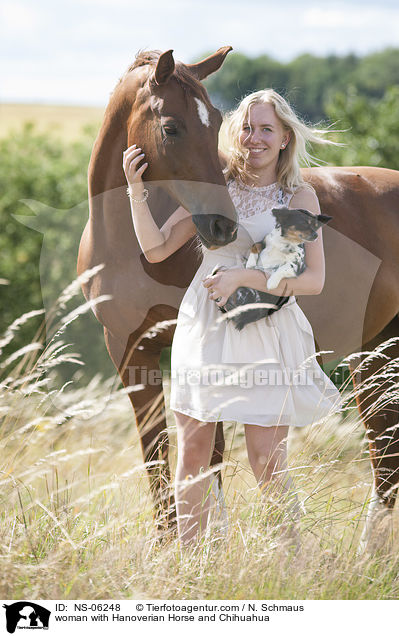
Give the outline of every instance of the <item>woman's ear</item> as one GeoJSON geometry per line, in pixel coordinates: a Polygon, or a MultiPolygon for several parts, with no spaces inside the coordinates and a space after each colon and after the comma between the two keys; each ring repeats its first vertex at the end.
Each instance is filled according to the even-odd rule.
{"type": "Polygon", "coordinates": [[[286,131],[284,135],[283,142],[281,143],[285,144],[286,147],[291,138],[291,131],[286,131]]]}

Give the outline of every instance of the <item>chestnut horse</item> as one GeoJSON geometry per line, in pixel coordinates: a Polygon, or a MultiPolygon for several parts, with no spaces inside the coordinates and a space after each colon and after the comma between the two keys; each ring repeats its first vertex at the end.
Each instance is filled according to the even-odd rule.
{"type": "MultiPolygon", "coordinates": [[[[168,438],[159,361],[162,349],[171,345],[178,308],[184,293],[200,263],[199,239],[207,247],[224,245],[235,239],[237,216],[227,191],[218,154],[218,135],[221,119],[219,111],[213,107],[200,81],[220,67],[231,47],[225,47],[196,65],[175,64],[171,51],[141,53],[119,82],[111,97],[102,126],[93,149],[89,170],[90,216],[81,240],[78,263],[78,274],[101,263],[105,266],[83,286],[85,298],[94,299],[109,293],[113,299],[95,306],[95,315],[103,326],[107,348],[125,387],[143,384],[144,389],[129,394],[135,414],[145,462],[151,462],[147,468],[159,524],[174,523],[174,508],[170,494],[170,472],[168,462],[168,438]],[[122,164],[122,153],[132,142],[144,149],[149,166],[143,175],[150,193],[148,201],[154,219],[159,228],[180,204],[190,212],[198,231],[196,236],[161,263],[149,263],[144,257],[134,232],[122,164]],[[165,323],[147,337],[143,337],[158,322],[165,323]]],[[[334,350],[333,358],[374,346],[398,334],[399,289],[397,283],[399,275],[399,173],[388,169],[364,168],[315,168],[304,170],[304,178],[315,187],[323,213],[334,217],[324,235],[327,271],[325,286],[321,296],[301,296],[298,300],[312,324],[319,349],[334,350]]],[[[393,508],[399,472],[398,405],[386,403],[374,412],[372,407],[381,392],[386,389],[386,385],[363,391],[358,403],[368,433],[375,486],[372,505],[393,508]]],[[[353,382],[359,385],[387,361],[376,357],[360,374],[352,361],[353,382]]],[[[222,462],[224,446],[222,422],[218,422],[211,466],[222,462]]],[[[399,345],[395,341],[383,352],[393,358],[399,358],[399,345]]]]}

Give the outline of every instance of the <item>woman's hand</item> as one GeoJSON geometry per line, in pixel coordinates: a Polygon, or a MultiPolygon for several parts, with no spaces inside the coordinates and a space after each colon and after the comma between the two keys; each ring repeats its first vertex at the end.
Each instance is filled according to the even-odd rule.
{"type": "Polygon", "coordinates": [[[148,166],[147,162],[143,163],[140,167],[138,167],[145,155],[141,150],[141,148],[136,147],[136,144],[132,144],[123,154],[123,168],[125,173],[129,188],[134,189],[138,192],[143,189],[142,175],[148,166]]]}
{"type": "Polygon", "coordinates": [[[225,268],[220,270],[215,274],[206,276],[203,280],[203,286],[208,289],[210,299],[216,302],[219,307],[222,307],[227,301],[230,295],[234,293],[236,289],[240,286],[240,273],[243,269],[235,268],[229,269],[225,268]]]}

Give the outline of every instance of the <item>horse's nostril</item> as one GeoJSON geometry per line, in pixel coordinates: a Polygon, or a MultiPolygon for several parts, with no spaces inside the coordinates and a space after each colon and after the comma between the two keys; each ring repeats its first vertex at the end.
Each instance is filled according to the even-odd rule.
{"type": "Polygon", "coordinates": [[[210,225],[211,233],[214,239],[218,240],[222,240],[225,236],[225,224],[222,219],[218,219],[217,218],[212,220],[210,225]]]}
{"type": "Polygon", "coordinates": [[[216,214],[212,214],[204,215],[193,215],[193,220],[198,230],[201,237],[211,245],[226,245],[236,239],[237,232],[237,224],[230,219],[224,216],[216,214]]]}
{"type": "Polygon", "coordinates": [[[214,239],[222,241],[231,240],[236,237],[237,231],[237,225],[230,220],[223,217],[212,219],[210,223],[210,230],[211,234],[214,239]]]}

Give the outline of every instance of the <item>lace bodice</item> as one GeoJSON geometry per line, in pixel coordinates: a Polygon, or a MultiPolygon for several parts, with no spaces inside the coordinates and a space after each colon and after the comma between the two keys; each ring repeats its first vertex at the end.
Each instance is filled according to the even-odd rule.
{"type": "Polygon", "coordinates": [[[288,206],[293,194],[289,192],[285,192],[278,182],[265,186],[258,186],[252,187],[244,184],[238,180],[230,180],[227,185],[229,193],[238,213],[240,219],[248,218],[272,208],[288,206]]]}

